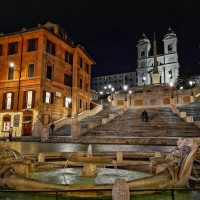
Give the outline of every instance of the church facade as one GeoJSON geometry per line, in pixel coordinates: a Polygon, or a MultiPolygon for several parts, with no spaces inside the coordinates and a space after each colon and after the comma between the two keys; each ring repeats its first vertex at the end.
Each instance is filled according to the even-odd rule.
{"type": "MultiPolygon", "coordinates": [[[[155,65],[155,61],[156,59],[156,64],[160,78],[159,84],[171,84],[173,85],[177,80],[179,69],[178,57],[177,52],[177,45],[178,41],[175,33],[169,28],[169,32],[165,35],[163,40],[164,46],[164,54],[159,55],[155,55],[156,49],[154,49],[154,55],[150,55],[151,45],[150,40],[143,33],[142,39],[139,40],[137,46],[137,82],[138,86],[144,85],[148,85],[152,84],[152,77],[153,69],[155,65]]],[[[154,44],[156,44],[155,37],[154,39],[154,44]]],[[[156,48],[156,46],[153,47],[156,48]]]]}

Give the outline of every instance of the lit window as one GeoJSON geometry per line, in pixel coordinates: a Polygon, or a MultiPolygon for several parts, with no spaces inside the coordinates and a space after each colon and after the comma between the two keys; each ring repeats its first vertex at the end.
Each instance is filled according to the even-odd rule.
{"type": "Polygon", "coordinates": [[[24,94],[23,108],[25,108],[29,109],[34,107],[35,93],[35,91],[25,91],[24,94]]]}
{"type": "Polygon", "coordinates": [[[64,98],[64,105],[65,107],[69,107],[69,106],[71,102],[71,98],[65,97],[64,98]]]}
{"type": "Polygon", "coordinates": [[[12,107],[12,93],[7,93],[6,96],[6,109],[11,109],[12,107]]]}
{"type": "Polygon", "coordinates": [[[53,104],[54,95],[55,94],[50,92],[44,91],[43,94],[43,102],[46,103],[53,104]]]}
{"type": "Polygon", "coordinates": [[[46,96],[45,101],[46,103],[50,103],[51,101],[51,93],[50,92],[46,92],[46,96]]]}

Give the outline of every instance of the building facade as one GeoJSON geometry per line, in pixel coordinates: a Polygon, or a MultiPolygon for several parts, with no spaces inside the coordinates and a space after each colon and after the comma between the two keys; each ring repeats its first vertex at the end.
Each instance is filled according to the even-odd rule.
{"type": "Polygon", "coordinates": [[[96,77],[92,78],[91,81],[91,88],[96,91],[100,93],[100,92],[105,93],[110,93],[111,87],[112,89],[113,87],[115,92],[119,92],[123,90],[123,86],[126,85],[129,87],[129,88],[137,85],[136,82],[136,72],[127,72],[129,73],[124,73],[111,75],[96,77]]]}
{"type": "MultiPolygon", "coordinates": [[[[160,76],[160,83],[164,84],[175,83],[177,80],[178,75],[179,71],[179,67],[177,51],[177,43],[178,41],[175,33],[169,28],[169,32],[165,35],[163,40],[164,46],[164,54],[158,55],[156,55],[157,64],[158,70],[158,72],[160,76]]],[[[149,39],[143,34],[142,39],[139,40],[137,46],[137,53],[138,51],[137,58],[137,78],[138,86],[152,84],[152,72],[154,64],[154,56],[150,56],[151,44],[149,39]]]]}
{"type": "Polygon", "coordinates": [[[96,77],[92,78],[91,83],[91,88],[98,92],[108,92],[108,85],[111,84],[115,89],[115,91],[123,91],[123,86],[126,85],[130,88],[135,86],[150,85],[152,84],[152,75],[154,63],[155,59],[157,62],[158,72],[160,76],[160,83],[163,84],[176,83],[179,71],[179,67],[177,51],[177,43],[178,41],[175,33],[169,28],[169,32],[165,35],[163,40],[164,46],[164,54],[156,55],[156,58],[150,55],[151,45],[150,41],[143,33],[142,39],[139,40],[137,46],[137,67],[136,72],[132,72],[96,77]],[[106,85],[106,89],[104,88],[106,85]]]}
{"type": "Polygon", "coordinates": [[[48,22],[44,25],[39,25],[35,28],[9,34],[1,34],[0,39],[0,101],[2,106],[0,108],[0,136],[5,135],[12,126],[13,132],[16,136],[27,136],[32,134],[32,130],[35,122],[39,120],[44,124],[48,124],[67,116],[75,116],[79,113],[84,111],[90,109],[90,93],[91,65],[95,63],[90,56],[85,51],[83,47],[79,45],[75,45],[66,32],[59,25],[48,22]]]}

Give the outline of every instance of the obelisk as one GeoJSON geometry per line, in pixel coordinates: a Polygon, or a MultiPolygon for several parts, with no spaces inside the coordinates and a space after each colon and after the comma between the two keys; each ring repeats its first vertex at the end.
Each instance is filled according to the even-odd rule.
{"type": "Polygon", "coordinates": [[[152,83],[155,84],[159,84],[160,82],[160,75],[158,71],[157,62],[157,49],[156,42],[155,33],[154,36],[153,46],[154,58],[154,63],[152,77],[152,83]]]}

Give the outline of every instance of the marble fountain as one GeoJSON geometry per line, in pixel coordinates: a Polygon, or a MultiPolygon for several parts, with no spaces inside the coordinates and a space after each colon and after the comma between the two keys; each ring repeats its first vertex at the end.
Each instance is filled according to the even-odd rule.
{"type": "Polygon", "coordinates": [[[4,189],[25,190],[41,190],[45,191],[58,190],[65,196],[83,196],[87,197],[104,196],[111,196],[114,190],[118,191],[120,187],[124,184],[128,195],[138,193],[132,190],[145,189],[176,188],[185,186],[190,176],[193,164],[193,160],[199,146],[200,139],[179,139],[177,142],[177,148],[164,158],[158,153],[148,162],[152,173],[140,173],[140,175],[134,174],[137,173],[130,170],[124,170],[116,169],[116,164],[114,169],[105,168],[108,165],[115,164],[115,157],[111,156],[92,156],[92,146],[89,144],[87,152],[75,152],[70,154],[66,154],[66,161],[64,165],[59,165],[55,163],[43,162],[39,162],[35,159],[30,157],[25,157],[18,152],[10,148],[9,142],[0,142],[0,188],[4,189]],[[104,173],[104,181],[100,180],[99,182],[94,181],[103,175],[104,173]],[[70,166],[70,167],[67,166],[69,161],[74,164],[74,167],[70,166]],[[82,167],[78,169],[76,163],[82,163],[82,167]],[[90,182],[83,182],[89,178],[90,182]],[[76,177],[74,182],[74,176],[78,176],[78,178],[76,177]],[[75,191],[77,190],[81,190],[81,192],[75,191]],[[117,182],[120,183],[117,187],[117,182]]]}

